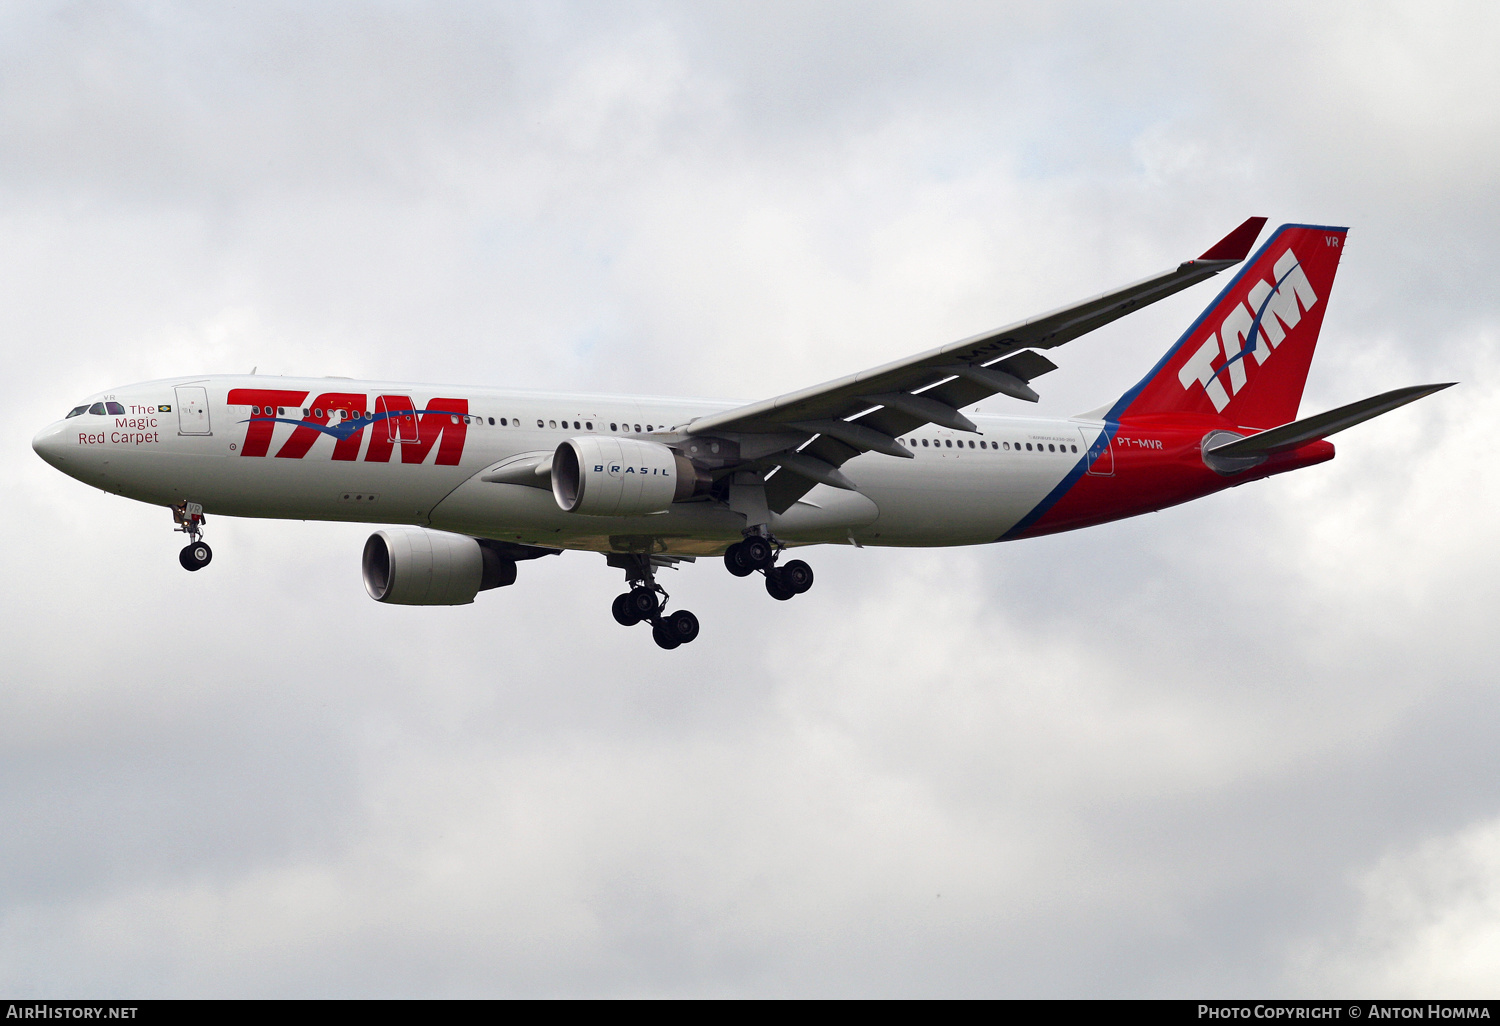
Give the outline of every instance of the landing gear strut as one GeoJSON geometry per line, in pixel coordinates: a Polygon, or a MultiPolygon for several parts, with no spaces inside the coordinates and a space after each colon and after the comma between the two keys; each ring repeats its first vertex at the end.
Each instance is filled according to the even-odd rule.
{"type": "Polygon", "coordinates": [[[745,577],[757,571],[763,572],[766,579],[766,591],[776,600],[785,601],[810,589],[814,579],[812,568],[802,560],[792,560],[779,568],[775,565],[781,550],[780,545],[761,535],[750,535],[740,542],[731,545],[724,555],[724,562],[730,573],[739,577],[745,577]]]}
{"type": "Polygon", "coordinates": [[[174,530],[187,534],[191,541],[179,552],[179,563],[188,571],[195,572],[208,565],[212,558],[212,550],[201,538],[203,524],[207,521],[200,504],[185,501],[172,506],[174,521],[178,525],[174,530]]]}
{"type": "Polygon", "coordinates": [[[632,554],[614,563],[616,557],[611,556],[612,566],[624,564],[629,591],[616,597],[612,604],[612,612],[617,622],[624,626],[632,626],[643,621],[651,624],[653,640],[662,648],[670,650],[695,640],[699,633],[699,621],[693,613],[683,609],[667,615],[665,608],[670,596],[655,580],[655,569],[649,555],[632,554]]]}

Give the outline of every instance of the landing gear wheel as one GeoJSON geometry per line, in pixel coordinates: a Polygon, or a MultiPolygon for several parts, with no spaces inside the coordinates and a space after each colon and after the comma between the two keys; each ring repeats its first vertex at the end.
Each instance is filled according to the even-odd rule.
{"type": "Polygon", "coordinates": [[[789,600],[798,593],[786,582],[783,570],[777,568],[773,568],[766,571],[766,590],[773,598],[782,601],[789,600]]]}
{"type": "Polygon", "coordinates": [[[742,547],[741,543],[732,544],[724,555],[725,566],[732,575],[739,577],[745,577],[754,572],[755,568],[741,561],[742,547]]]}
{"type": "Polygon", "coordinates": [[[693,613],[685,610],[681,610],[663,619],[661,623],[666,633],[675,638],[678,644],[687,644],[695,640],[699,633],[699,621],[693,613]]]}
{"type": "Polygon", "coordinates": [[[617,622],[627,627],[644,621],[651,625],[653,641],[663,649],[674,649],[695,639],[699,632],[699,622],[691,612],[680,610],[669,615],[662,612],[670,601],[669,595],[655,580],[656,565],[671,565],[669,556],[657,564],[654,557],[643,553],[609,554],[609,565],[625,570],[628,591],[613,600],[611,611],[617,622]]]}
{"type": "Polygon", "coordinates": [[[636,621],[650,619],[658,612],[660,605],[654,590],[643,587],[638,587],[633,589],[625,596],[632,610],[636,615],[636,621]]]}
{"type": "Polygon", "coordinates": [[[682,642],[674,636],[669,626],[671,619],[661,621],[654,625],[652,631],[653,638],[658,646],[667,650],[676,649],[682,642]]]}
{"type": "Polygon", "coordinates": [[[741,565],[749,567],[751,571],[770,568],[775,558],[775,551],[771,545],[766,539],[756,536],[751,536],[739,543],[737,560],[741,565]]]}
{"type": "Polygon", "coordinates": [[[191,543],[182,549],[179,556],[179,561],[183,568],[191,572],[195,572],[210,564],[212,557],[212,551],[207,544],[200,541],[191,543]]]}
{"type": "Polygon", "coordinates": [[[796,594],[801,594],[807,592],[813,584],[814,577],[812,569],[807,563],[801,560],[791,560],[780,568],[782,582],[796,594]]]}
{"type": "Polygon", "coordinates": [[[627,593],[617,596],[612,602],[612,613],[617,622],[623,626],[629,627],[639,623],[642,618],[636,613],[632,600],[632,594],[627,593]]]}

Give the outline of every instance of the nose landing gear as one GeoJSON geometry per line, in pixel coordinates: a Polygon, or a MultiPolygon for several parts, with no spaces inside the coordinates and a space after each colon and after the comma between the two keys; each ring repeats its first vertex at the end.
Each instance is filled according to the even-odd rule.
{"type": "Polygon", "coordinates": [[[655,580],[655,568],[649,555],[632,554],[623,556],[613,555],[609,557],[611,565],[625,569],[630,590],[616,597],[611,605],[614,618],[624,627],[643,622],[651,623],[653,640],[662,648],[669,650],[694,641],[699,633],[699,621],[693,613],[683,609],[667,615],[664,611],[670,596],[655,580]]]}
{"type": "Polygon", "coordinates": [[[180,551],[179,561],[183,568],[191,572],[196,572],[209,564],[212,558],[212,550],[201,538],[203,525],[206,521],[201,504],[184,501],[171,507],[177,531],[187,534],[191,541],[180,551]]]}

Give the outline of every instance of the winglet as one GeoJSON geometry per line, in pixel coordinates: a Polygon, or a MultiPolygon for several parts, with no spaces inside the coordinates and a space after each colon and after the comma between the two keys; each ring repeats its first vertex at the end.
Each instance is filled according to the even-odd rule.
{"type": "Polygon", "coordinates": [[[1267,221],[1266,217],[1251,217],[1200,256],[1198,260],[1211,261],[1225,260],[1238,262],[1245,259],[1267,221]]]}

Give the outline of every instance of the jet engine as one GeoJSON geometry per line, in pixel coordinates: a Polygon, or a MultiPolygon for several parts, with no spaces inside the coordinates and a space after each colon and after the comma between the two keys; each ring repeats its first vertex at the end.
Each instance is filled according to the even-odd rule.
{"type": "Polygon", "coordinates": [[[378,531],[367,540],[362,557],[362,576],[367,593],[378,602],[411,605],[454,605],[471,603],[479,591],[513,584],[517,575],[516,562],[471,537],[415,528],[396,528],[378,531]]]}
{"type": "Polygon", "coordinates": [[[630,516],[665,513],[673,501],[680,501],[707,489],[710,483],[707,473],[695,467],[690,460],[658,442],[610,436],[585,436],[567,439],[559,445],[552,458],[552,482],[554,498],[563,511],[599,516],[630,516]]]}

